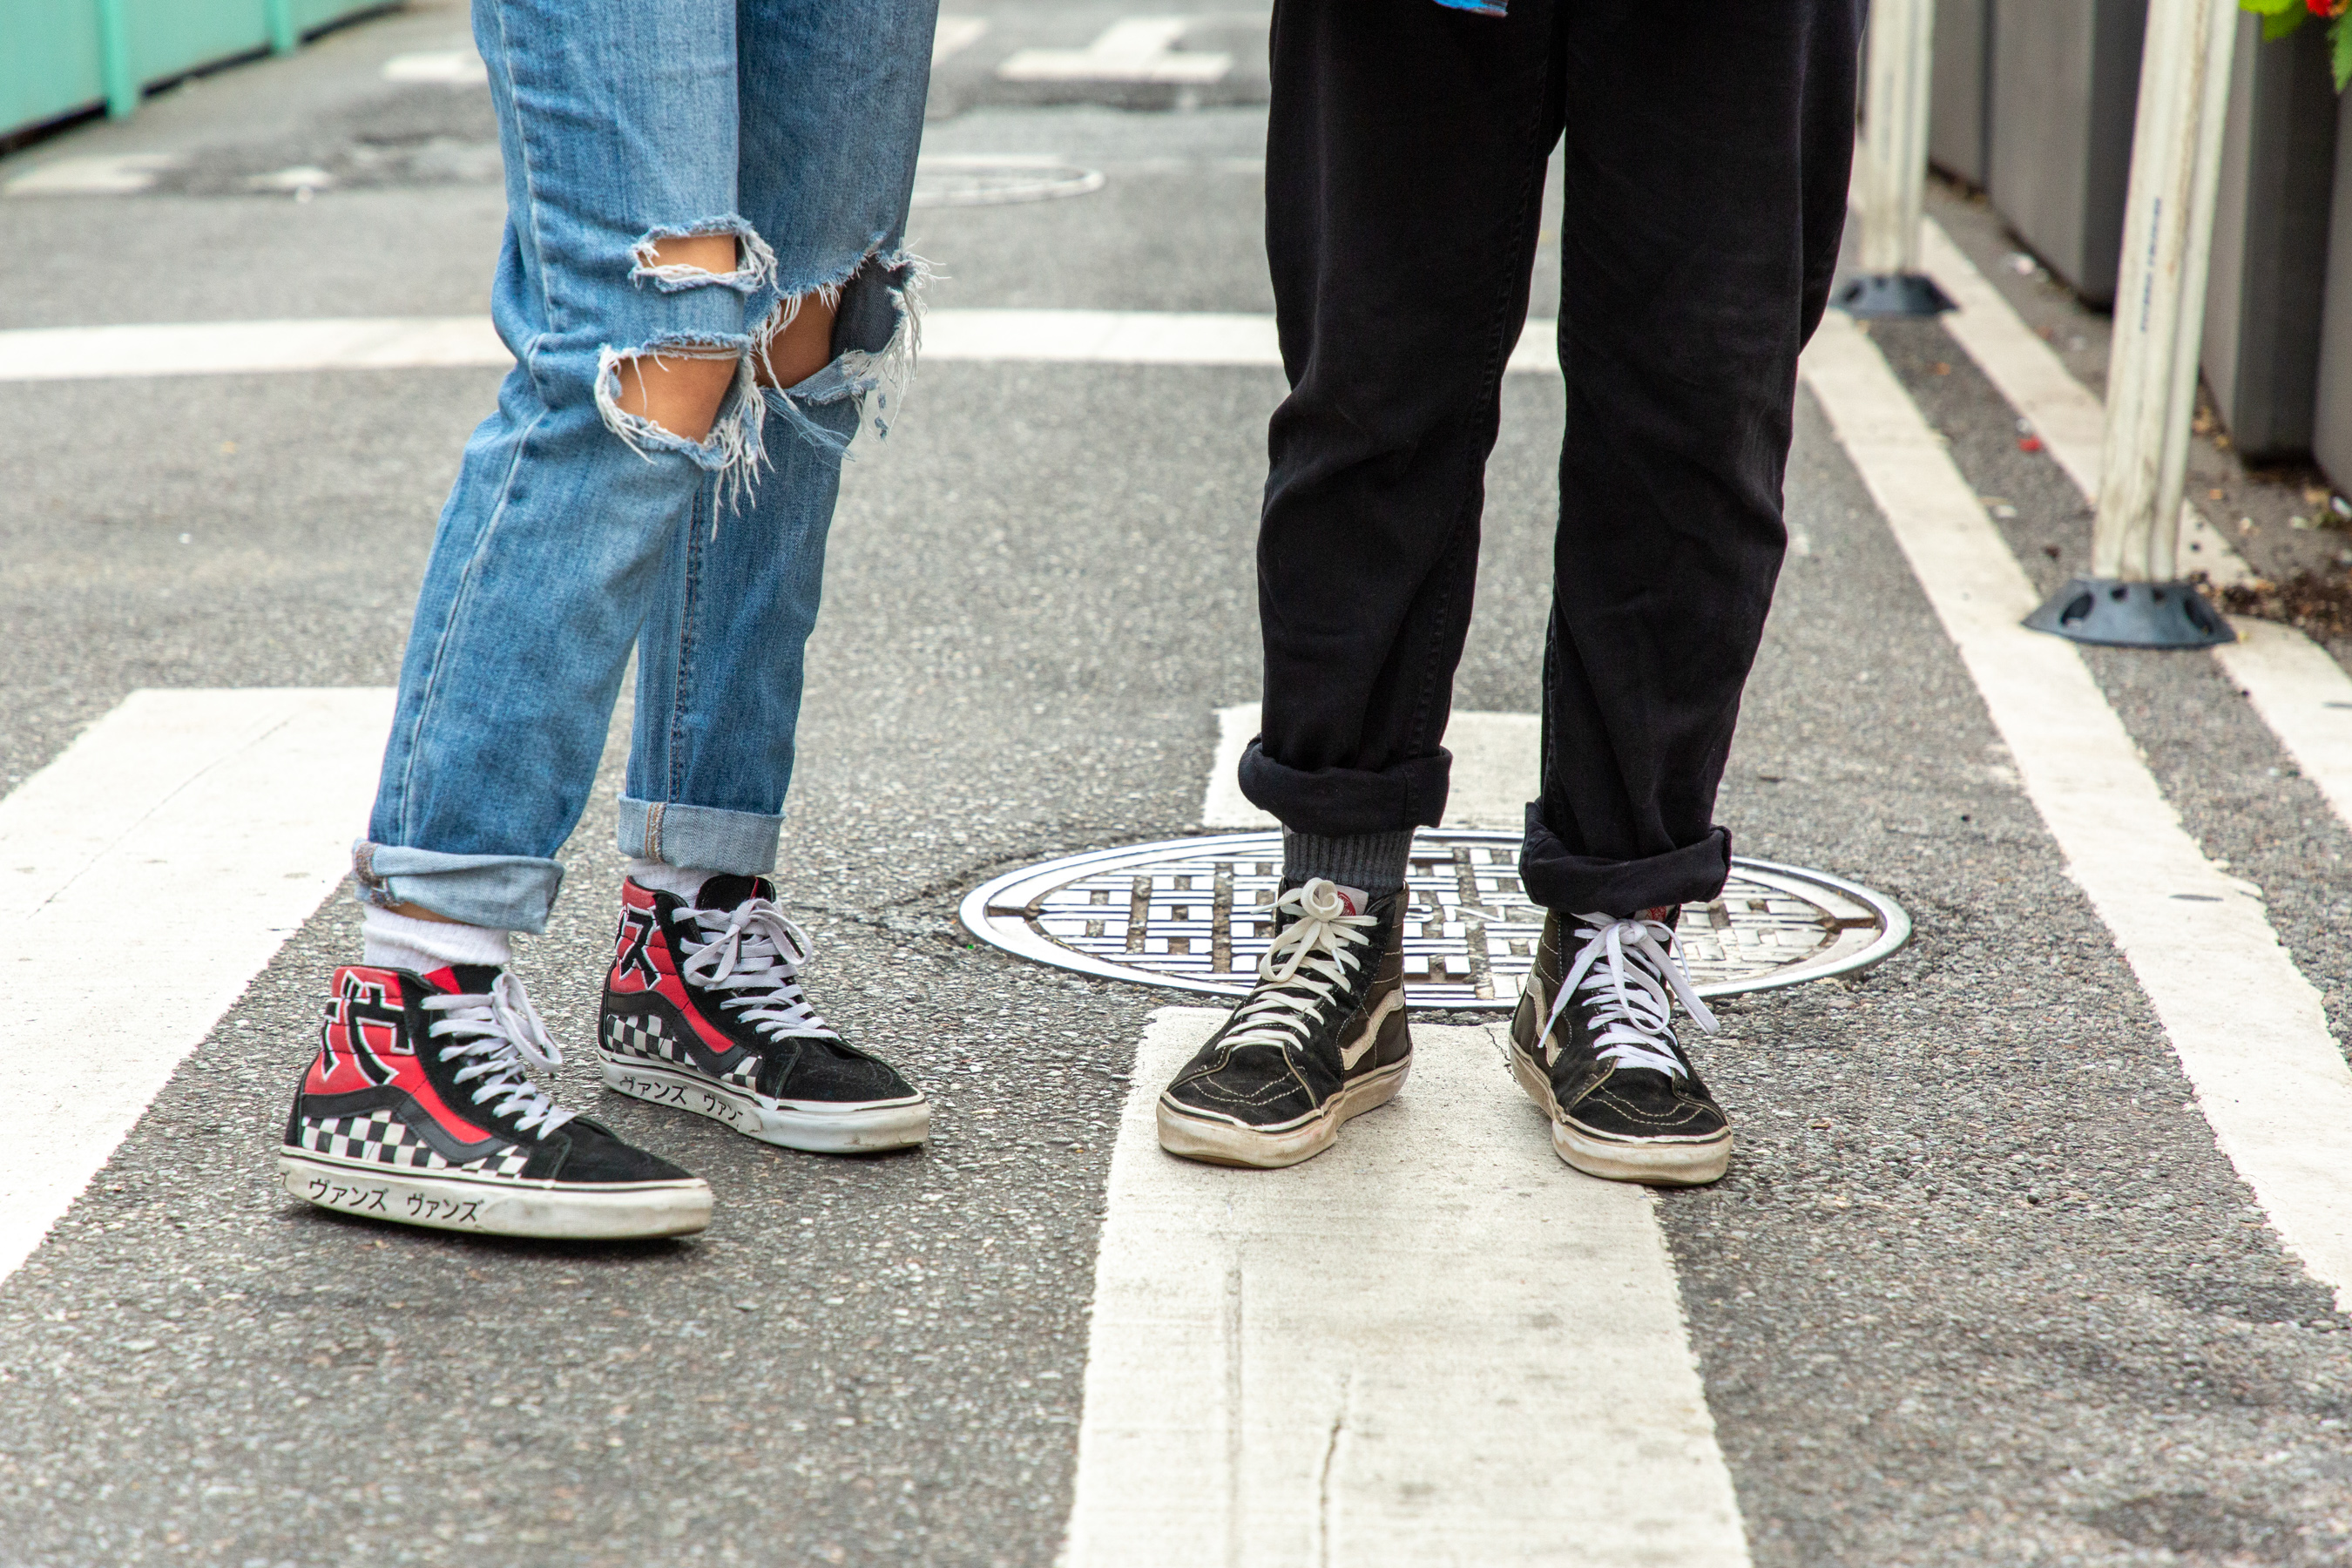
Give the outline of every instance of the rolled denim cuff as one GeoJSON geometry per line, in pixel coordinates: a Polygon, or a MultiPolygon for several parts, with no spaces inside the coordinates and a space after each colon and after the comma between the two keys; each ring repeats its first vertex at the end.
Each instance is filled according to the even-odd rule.
{"type": "Polygon", "coordinates": [[[679,868],[749,876],[765,876],[774,870],[783,816],[674,803],[647,802],[625,795],[619,801],[618,846],[622,855],[655,860],[679,868]]]}
{"type": "Polygon", "coordinates": [[[450,920],[487,928],[538,933],[544,931],[564,872],[559,861],[533,857],[456,854],[359,841],[353,845],[353,864],[360,901],[383,907],[409,903],[450,920]]]}

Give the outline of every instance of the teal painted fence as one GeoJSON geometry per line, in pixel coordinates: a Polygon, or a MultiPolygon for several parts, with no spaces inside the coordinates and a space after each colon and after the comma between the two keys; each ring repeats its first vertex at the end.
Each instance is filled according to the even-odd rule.
{"type": "Polygon", "coordinates": [[[100,105],[118,119],[134,111],[142,89],[206,65],[265,49],[291,52],[305,34],[345,16],[383,7],[386,0],[0,0],[0,136],[100,105]]]}

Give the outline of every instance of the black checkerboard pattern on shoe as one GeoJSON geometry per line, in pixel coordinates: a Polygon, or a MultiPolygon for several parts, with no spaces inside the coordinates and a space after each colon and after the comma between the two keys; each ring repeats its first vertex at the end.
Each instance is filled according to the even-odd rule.
{"type": "MultiPolygon", "coordinates": [[[[604,1037],[608,1054],[676,1065],[698,1071],[695,1059],[682,1040],[668,1030],[661,1015],[650,1012],[628,1013],[610,1010],[604,1017],[604,1037]]],[[[747,1089],[755,1089],[760,1059],[756,1054],[746,1051],[730,1065],[709,1074],[719,1081],[747,1089]]]]}
{"type": "Polygon", "coordinates": [[[425,1138],[414,1131],[388,1108],[358,1117],[330,1120],[303,1118],[299,1139],[301,1146],[320,1153],[359,1162],[427,1170],[464,1169],[492,1176],[520,1176],[529,1163],[530,1151],[515,1144],[468,1164],[459,1165],[441,1155],[425,1138]]]}

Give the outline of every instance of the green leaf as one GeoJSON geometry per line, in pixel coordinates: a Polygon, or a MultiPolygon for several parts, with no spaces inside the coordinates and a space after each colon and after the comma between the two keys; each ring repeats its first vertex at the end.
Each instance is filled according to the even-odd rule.
{"type": "Polygon", "coordinates": [[[2245,11],[2267,16],[2276,16],[2290,10],[2302,14],[2308,14],[2305,0],[2240,0],[2241,8],[2245,11]]]}
{"type": "Polygon", "coordinates": [[[2263,16],[2263,36],[2266,41],[2288,36],[2301,26],[2310,15],[2307,7],[2292,0],[2293,8],[2263,16]]]}
{"type": "Polygon", "coordinates": [[[2333,64],[2335,82],[2340,94],[2352,83],[2352,13],[2336,19],[2332,24],[2333,64]]]}

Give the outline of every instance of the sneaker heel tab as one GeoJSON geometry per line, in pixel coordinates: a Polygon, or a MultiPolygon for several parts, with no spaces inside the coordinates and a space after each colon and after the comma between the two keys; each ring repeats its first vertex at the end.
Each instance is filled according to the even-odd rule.
{"type": "Polygon", "coordinates": [[[690,904],[697,909],[717,912],[730,911],[743,903],[760,899],[774,900],[774,888],[763,877],[719,872],[706,878],[690,904]]]}
{"type": "Polygon", "coordinates": [[[499,965],[456,964],[442,968],[422,977],[437,990],[446,994],[478,995],[489,992],[503,969],[499,965]]]}

